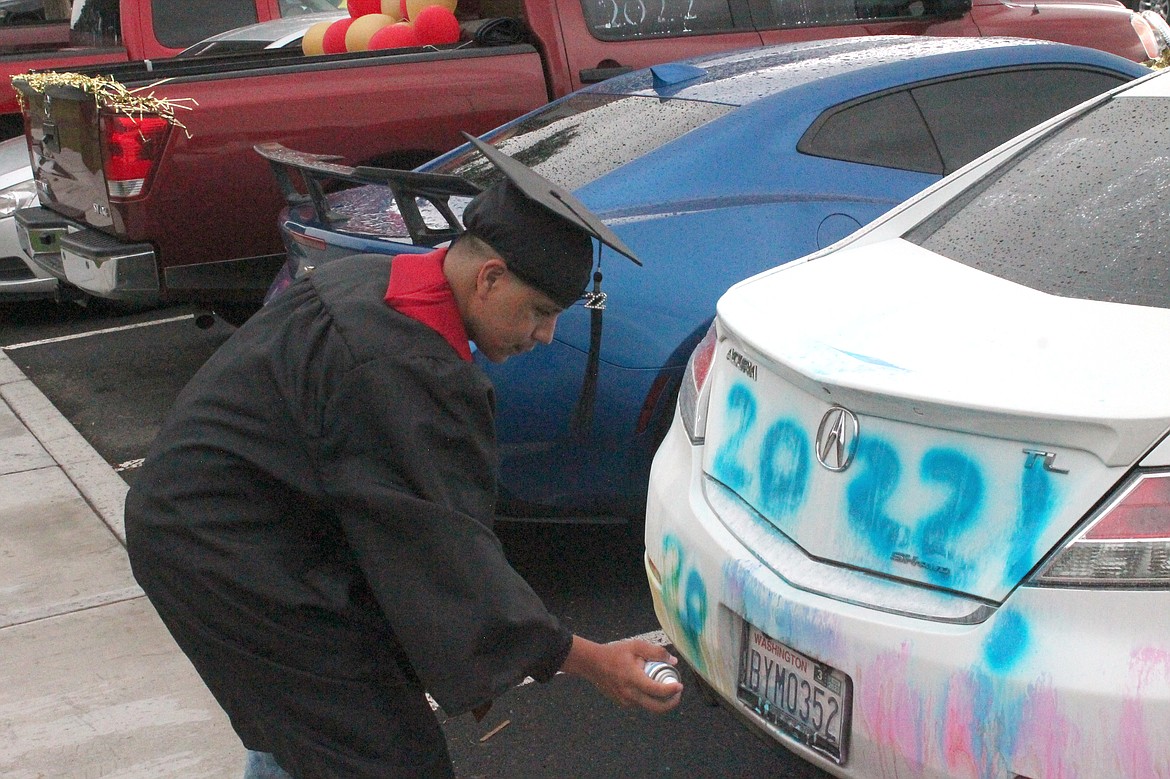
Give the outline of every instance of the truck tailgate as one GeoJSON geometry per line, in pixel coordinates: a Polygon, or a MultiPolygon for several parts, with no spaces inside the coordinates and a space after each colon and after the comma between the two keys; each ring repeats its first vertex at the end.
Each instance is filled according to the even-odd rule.
{"type": "Polygon", "coordinates": [[[111,211],[104,178],[99,133],[98,108],[93,96],[78,88],[63,86],[51,86],[40,92],[23,87],[18,83],[18,88],[27,106],[34,173],[41,202],[69,218],[103,230],[111,227],[111,211]]]}

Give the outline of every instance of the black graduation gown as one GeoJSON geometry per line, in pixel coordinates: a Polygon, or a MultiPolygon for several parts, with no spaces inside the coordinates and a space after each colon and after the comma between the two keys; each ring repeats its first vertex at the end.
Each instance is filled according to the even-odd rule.
{"type": "MultiPolygon", "coordinates": [[[[283,767],[298,776],[397,776],[388,766],[426,752],[438,727],[418,688],[425,687],[449,715],[464,712],[497,697],[528,674],[542,681],[553,676],[568,654],[571,636],[508,563],[492,528],[497,464],[492,387],[482,371],[460,358],[438,333],[383,303],[390,265],[386,257],[358,256],[324,265],[246,323],[218,350],[181,393],[128,493],[124,518],[133,573],[249,748],[273,752],[283,767]]],[[[431,758],[436,774],[450,771],[445,749],[431,758]]],[[[421,764],[403,775],[426,775],[421,764]]]]}

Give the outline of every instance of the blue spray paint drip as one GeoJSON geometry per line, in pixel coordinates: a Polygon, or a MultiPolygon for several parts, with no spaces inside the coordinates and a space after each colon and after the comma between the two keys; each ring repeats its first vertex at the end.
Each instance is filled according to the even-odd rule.
{"type": "Polygon", "coordinates": [[[1014,586],[1024,577],[1036,562],[1035,544],[1040,534],[1047,526],[1056,503],[1056,487],[1049,472],[1043,468],[1026,467],[1022,470],[1020,514],[1011,541],[1011,551],[1005,572],[1005,583],[1014,586]]]}
{"type": "Polygon", "coordinates": [[[920,481],[945,490],[945,499],[940,507],[929,515],[902,522],[887,511],[887,504],[899,488],[902,472],[900,460],[893,446],[882,439],[867,438],[858,445],[857,460],[863,471],[847,487],[847,504],[851,526],[871,547],[880,561],[896,558],[900,561],[910,559],[930,582],[951,587],[963,586],[971,576],[973,564],[955,548],[962,536],[973,529],[984,508],[986,492],[985,480],[976,462],[958,450],[947,448],[933,448],[924,454],[919,469],[920,481]]]}
{"type": "Polygon", "coordinates": [[[680,612],[680,625],[687,640],[696,653],[700,654],[700,638],[705,629],[708,610],[707,594],[705,584],[697,570],[691,569],[687,576],[685,594],[680,612]]]}
{"type": "Polygon", "coordinates": [[[906,372],[907,369],[878,358],[849,351],[840,349],[835,350],[857,360],[870,364],[882,367],[891,368],[900,371],[906,372]]]}
{"type": "Polygon", "coordinates": [[[1030,639],[1030,631],[1026,622],[1019,614],[1008,610],[997,615],[994,626],[984,644],[984,657],[989,668],[994,671],[1001,672],[1008,670],[1019,661],[1027,649],[1030,639]]]}
{"type": "Polygon", "coordinates": [[[875,437],[862,439],[858,446],[855,466],[863,469],[860,475],[854,478],[847,488],[847,501],[849,521],[854,530],[862,536],[878,554],[879,559],[888,560],[894,551],[905,546],[907,533],[905,528],[886,511],[886,504],[894,493],[900,479],[901,467],[896,453],[890,443],[875,437]]]}
{"type": "Polygon", "coordinates": [[[774,517],[781,517],[793,514],[799,509],[805,498],[809,478],[811,445],[805,432],[794,419],[776,421],[764,435],[760,455],[760,473],[761,505],[767,515],[774,517]]]}
{"type": "Polygon", "coordinates": [[[811,446],[807,433],[795,419],[781,419],[773,422],[763,434],[756,462],[751,461],[747,444],[755,426],[758,414],[758,402],[750,389],[737,382],[728,392],[726,404],[730,433],[716,451],[712,465],[712,475],[728,487],[758,506],[765,515],[777,519],[794,514],[804,502],[808,484],[811,459],[811,446]],[[758,485],[759,493],[755,496],[747,494],[758,485]]]}
{"type": "Polygon", "coordinates": [[[700,638],[705,629],[708,610],[706,587],[699,572],[692,567],[686,575],[684,588],[683,570],[686,566],[686,554],[677,537],[673,535],[663,537],[663,606],[667,613],[673,616],[681,634],[682,649],[687,660],[700,671],[705,670],[706,660],[701,649],[700,638]]]}
{"type": "Polygon", "coordinates": [[[947,497],[940,508],[922,520],[918,527],[915,539],[920,555],[925,559],[942,563],[952,571],[948,577],[932,569],[930,578],[937,583],[959,586],[967,580],[971,565],[953,547],[955,540],[973,526],[983,507],[985,495],[984,479],[977,465],[969,458],[954,449],[933,449],[924,454],[920,467],[922,481],[947,488],[947,497]]]}
{"type": "Polygon", "coordinates": [[[741,384],[734,384],[728,394],[726,416],[734,431],[717,451],[712,464],[713,475],[720,481],[734,491],[741,492],[750,482],[750,473],[740,462],[739,456],[757,415],[757,401],[750,391],[741,384]]]}
{"type": "MultiPolygon", "coordinates": [[[[867,434],[859,442],[854,469],[845,488],[848,524],[872,553],[868,564],[884,571],[917,577],[934,584],[951,588],[967,587],[978,572],[975,560],[963,554],[962,538],[976,528],[986,509],[988,486],[977,461],[957,448],[939,447],[925,452],[919,465],[919,481],[944,495],[941,506],[926,516],[895,517],[888,507],[902,486],[903,466],[898,451],[890,441],[867,434]]],[[[713,457],[712,475],[758,508],[780,528],[788,531],[783,519],[797,516],[808,496],[812,465],[812,445],[810,434],[795,417],[777,419],[762,433],[758,447],[749,446],[755,439],[760,406],[750,387],[736,382],[726,396],[727,433],[713,457]]],[[[1051,483],[1042,469],[1025,469],[1020,518],[1013,533],[1006,570],[1015,583],[1035,561],[1033,549],[1051,508],[1051,483]]]]}

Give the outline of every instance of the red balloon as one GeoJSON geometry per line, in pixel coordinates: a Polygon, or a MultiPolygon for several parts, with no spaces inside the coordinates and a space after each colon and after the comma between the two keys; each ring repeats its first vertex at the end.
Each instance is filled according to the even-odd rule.
{"type": "Polygon", "coordinates": [[[399,4],[402,20],[409,20],[407,5],[406,4],[406,0],[399,0],[399,4]]]}
{"type": "Polygon", "coordinates": [[[326,54],[346,53],[345,35],[353,20],[352,16],[338,20],[332,23],[326,30],[322,40],[322,50],[326,54]]]}
{"type": "Polygon", "coordinates": [[[381,13],[381,0],[347,0],[347,9],[351,17],[355,18],[365,15],[375,13],[381,13]]]}
{"type": "Polygon", "coordinates": [[[407,22],[398,22],[382,28],[371,36],[368,47],[370,50],[381,49],[411,47],[416,47],[421,45],[418,35],[414,28],[407,22]]]}
{"type": "Polygon", "coordinates": [[[460,25],[453,12],[443,6],[437,5],[430,5],[418,11],[412,23],[423,45],[430,45],[457,43],[461,35],[460,25]]]}

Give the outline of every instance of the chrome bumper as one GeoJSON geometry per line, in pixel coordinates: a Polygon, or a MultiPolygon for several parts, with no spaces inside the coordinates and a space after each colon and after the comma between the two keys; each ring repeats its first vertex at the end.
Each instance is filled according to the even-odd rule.
{"type": "Polygon", "coordinates": [[[160,287],[154,248],[148,243],[128,244],[99,231],[78,225],[45,208],[35,207],[16,211],[17,232],[23,250],[33,263],[51,275],[97,297],[151,304],[159,301],[160,287]]]}

